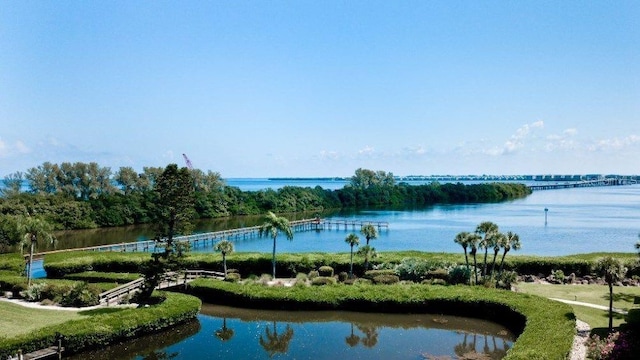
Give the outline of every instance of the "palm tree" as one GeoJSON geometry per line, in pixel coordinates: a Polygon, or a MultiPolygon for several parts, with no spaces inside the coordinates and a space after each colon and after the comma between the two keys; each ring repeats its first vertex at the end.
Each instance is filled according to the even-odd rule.
{"type": "Polygon", "coordinates": [[[476,257],[479,244],[479,243],[481,239],[480,235],[474,233],[469,235],[467,239],[469,248],[470,248],[470,253],[473,257],[474,265],[474,272],[475,284],[479,283],[478,282],[477,271],[477,257],[476,257]]]}
{"type": "Polygon", "coordinates": [[[519,250],[521,248],[521,244],[518,235],[510,231],[507,231],[505,241],[503,247],[503,253],[500,264],[499,273],[502,273],[503,271],[504,260],[507,253],[512,249],[515,251],[519,250]]]}
{"type": "Polygon", "coordinates": [[[371,224],[365,224],[361,229],[361,233],[366,239],[366,245],[369,245],[369,241],[372,239],[377,239],[378,235],[376,228],[371,224]]]}
{"type": "Polygon", "coordinates": [[[479,246],[480,248],[485,250],[483,270],[481,275],[486,276],[487,272],[487,262],[488,250],[494,246],[494,236],[499,230],[498,225],[492,222],[488,221],[484,221],[479,224],[476,228],[475,233],[482,236],[482,239],[479,246]]]}
{"type": "Polygon", "coordinates": [[[217,251],[221,252],[223,261],[223,266],[225,277],[227,274],[226,254],[230,254],[233,253],[234,249],[234,244],[230,241],[225,239],[220,241],[214,246],[214,250],[217,251]]]}
{"type": "Polygon", "coordinates": [[[263,225],[260,226],[259,231],[259,236],[268,236],[272,237],[273,241],[272,262],[272,276],[275,280],[276,274],[276,240],[279,232],[281,232],[286,236],[288,240],[293,240],[293,231],[288,220],[286,218],[277,216],[273,212],[269,211],[265,216],[263,225]]]}
{"type": "Polygon", "coordinates": [[[493,247],[494,253],[493,259],[492,261],[491,276],[493,276],[495,271],[496,258],[501,249],[505,246],[506,241],[506,235],[502,233],[498,233],[495,235],[493,247]]]}
{"type": "Polygon", "coordinates": [[[608,256],[601,259],[596,263],[595,269],[599,275],[603,276],[609,287],[609,332],[612,332],[613,328],[613,284],[618,281],[622,280],[627,272],[627,268],[624,267],[621,261],[612,257],[608,256]]]}
{"type": "Polygon", "coordinates": [[[369,263],[369,261],[374,258],[378,256],[377,255],[375,248],[374,248],[369,245],[364,245],[366,246],[361,247],[357,252],[358,255],[363,256],[365,260],[364,267],[365,273],[368,269],[369,263]]]}
{"type": "Polygon", "coordinates": [[[464,251],[466,267],[469,272],[469,265],[468,254],[467,250],[469,246],[469,242],[468,240],[470,235],[472,235],[468,232],[461,232],[456,235],[454,242],[462,246],[464,251]]]}
{"type": "Polygon", "coordinates": [[[353,250],[354,246],[358,246],[359,244],[359,239],[357,235],[353,233],[351,233],[346,237],[345,242],[349,244],[350,246],[350,270],[349,277],[353,279],[353,250]]]}
{"type": "Polygon", "coordinates": [[[28,287],[31,287],[33,255],[36,245],[40,241],[45,241],[51,243],[55,243],[55,237],[51,234],[54,228],[48,222],[42,219],[33,217],[26,217],[19,222],[19,232],[23,234],[24,242],[30,244],[30,249],[27,273],[28,283],[28,287]]]}
{"type": "Polygon", "coordinates": [[[276,326],[276,322],[274,320],[273,325],[273,333],[267,326],[265,336],[266,334],[266,340],[261,334],[259,341],[260,344],[263,348],[268,354],[271,359],[276,353],[287,353],[289,344],[294,334],[293,330],[288,323],[286,326],[286,329],[284,333],[280,335],[278,334],[276,326]]]}

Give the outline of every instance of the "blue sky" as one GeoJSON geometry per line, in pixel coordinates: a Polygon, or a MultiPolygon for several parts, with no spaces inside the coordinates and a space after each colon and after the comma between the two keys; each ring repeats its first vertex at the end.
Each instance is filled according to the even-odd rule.
{"type": "Polygon", "coordinates": [[[171,162],[184,165],[181,153],[186,153],[197,168],[221,172],[223,177],[315,176],[351,176],[357,167],[389,171],[395,174],[503,174],[640,173],[640,2],[634,1],[227,1],[186,2],[98,1],[3,1],[0,7],[0,177],[48,162],[94,161],[115,171],[122,166],[164,166],[171,162]]]}

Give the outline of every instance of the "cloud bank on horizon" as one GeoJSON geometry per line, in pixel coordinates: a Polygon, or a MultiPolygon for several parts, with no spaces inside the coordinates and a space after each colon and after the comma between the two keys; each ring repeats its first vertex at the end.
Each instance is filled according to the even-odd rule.
{"type": "Polygon", "coordinates": [[[513,3],[507,4],[392,2],[349,3],[329,1],[321,4],[268,2],[176,4],[90,3],[68,4],[8,3],[0,14],[0,157],[0,177],[49,162],[94,162],[110,168],[185,165],[181,155],[186,152],[196,168],[221,172],[223,177],[348,176],[359,167],[392,172],[397,175],[462,174],[570,174],[593,173],[640,174],[640,30],[637,25],[640,3],[513,3]]]}

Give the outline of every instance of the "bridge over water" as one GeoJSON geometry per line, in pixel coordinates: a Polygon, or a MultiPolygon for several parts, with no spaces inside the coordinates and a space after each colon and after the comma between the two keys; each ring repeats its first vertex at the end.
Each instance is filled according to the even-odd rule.
{"type": "Polygon", "coordinates": [[[633,178],[621,177],[607,177],[597,179],[580,181],[578,182],[550,183],[538,185],[531,185],[527,186],[533,191],[544,190],[565,189],[572,188],[595,187],[600,186],[611,186],[634,185],[638,184],[638,180],[633,178]]]}

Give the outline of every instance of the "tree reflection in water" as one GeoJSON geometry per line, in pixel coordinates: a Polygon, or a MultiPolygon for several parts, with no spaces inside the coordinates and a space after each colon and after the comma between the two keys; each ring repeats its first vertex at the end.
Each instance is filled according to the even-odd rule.
{"type": "Polygon", "coordinates": [[[220,340],[224,342],[230,340],[234,335],[234,330],[226,327],[226,317],[224,317],[223,320],[223,326],[222,328],[215,331],[215,336],[220,340]]]}
{"type": "Polygon", "coordinates": [[[454,347],[455,358],[446,355],[440,356],[425,353],[421,354],[423,358],[427,360],[486,360],[501,359],[506,356],[507,351],[510,349],[509,345],[503,340],[502,348],[499,348],[496,342],[496,336],[491,336],[493,346],[489,346],[488,339],[489,335],[483,335],[484,341],[483,352],[479,354],[476,350],[477,334],[473,334],[473,340],[469,342],[469,334],[464,331],[464,337],[462,342],[454,347]]]}
{"type": "Polygon", "coordinates": [[[361,340],[361,343],[366,347],[371,348],[375,347],[378,342],[378,331],[377,327],[369,325],[356,325],[359,330],[365,335],[361,340]]]}
{"type": "Polygon", "coordinates": [[[351,347],[357,346],[360,341],[360,337],[354,334],[354,325],[355,324],[351,323],[351,334],[345,338],[346,343],[351,347]]]}
{"type": "Polygon", "coordinates": [[[144,355],[142,359],[145,360],[168,360],[173,359],[177,357],[179,353],[177,352],[176,352],[169,354],[165,351],[158,350],[160,351],[155,351],[151,353],[144,355]]]}
{"type": "Polygon", "coordinates": [[[273,325],[273,331],[268,327],[265,328],[265,333],[266,339],[261,335],[259,340],[260,344],[264,350],[268,353],[269,357],[273,357],[276,353],[281,353],[285,354],[288,350],[289,344],[294,334],[294,331],[288,323],[286,326],[285,332],[280,335],[278,334],[277,329],[276,323],[274,320],[273,325]]]}

